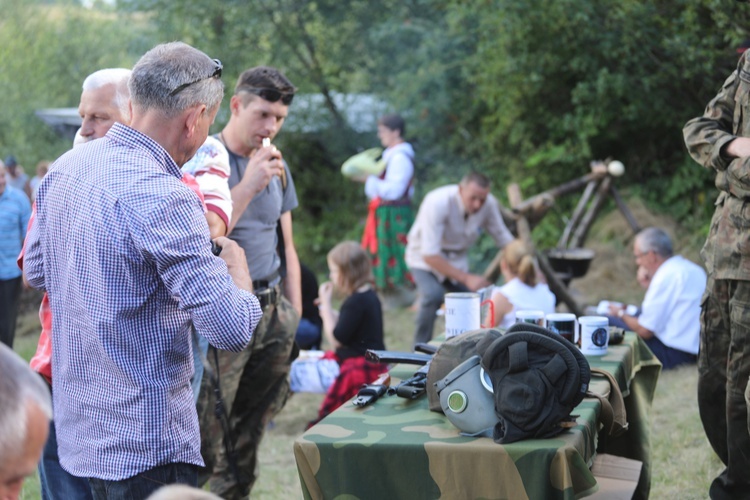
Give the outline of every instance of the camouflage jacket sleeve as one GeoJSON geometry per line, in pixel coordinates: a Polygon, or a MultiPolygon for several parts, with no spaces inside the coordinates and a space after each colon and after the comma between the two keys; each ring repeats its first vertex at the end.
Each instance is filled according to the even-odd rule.
{"type": "Polygon", "coordinates": [[[737,69],[725,82],[719,94],[709,103],[703,116],[689,121],[683,129],[686,144],[691,155],[698,163],[717,172],[715,183],[718,189],[739,199],[750,199],[750,157],[732,157],[722,154],[722,148],[737,137],[750,137],[750,60],[745,53],[739,61],[737,69]]]}
{"type": "Polygon", "coordinates": [[[713,169],[720,172],[727,169],[731,159],[721,154],[721,150],[727,143],[736,138],[733,132],[733,124],[735,108],[735,97],[739,80],[737,70],[728,77],[721,90],[708,104],[703,115],[688,121],[683,130],[684,139],[691,157],[698,163],[709,169],[713,169]]]}

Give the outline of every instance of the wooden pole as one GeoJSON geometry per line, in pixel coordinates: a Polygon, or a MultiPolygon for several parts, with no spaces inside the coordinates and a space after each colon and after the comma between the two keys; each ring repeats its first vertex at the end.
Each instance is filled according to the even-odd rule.
{"type": "Polygon", "coordinates": [[[592,202],[577,228],[571,241],[570,248],[577,248],[582,247],[586,239],[589,230],[596,216],[599,212],[609,191],[611,181],[611,177],[605,177],[600,184],[592,202]]]}
{"type": "MultiPolygon", "coordinates": [[[[525,216],[519,213],[516,220],[516,225],[518,237],[523,240],[531,251],[535,249],[533,242],[531,239],[531,229],[525,216]]],[[[519,185],[516,183],[512,183],[508,185],[507,190],[509,201],[513,207],[521,204],[523,200],[519,185]]]]}
{"type": "Polygon", "coordinates": [[[630,210],[627,206],[614,185],[610,186],[610,191],[618,208],[630,226],[634,234],[637,234],[642,229],[635,218],[630,210]]]}
{"type": "Polygon", "coordinates": [[[588,204],[598,184],[599,180],[592,180],[587,184],[583,194],[576,207],[558,243],[558,248],[567,248],[571,234],[579,223],[586,207],[588,204]]]}
{"type": "Polygon", "coordinates": [[[555,198],[577,190],[583,187],[591,181],[600,179],[606,176],[606,172],[597,171],[565,183],[538,194],[516,204],[510,203],[514,212],[526,214],[526,212],[541,204],[543,205],[553,203],[555,198]]]}
{"type": "Polygon", "coordinates": [[[547,278],[547,282],[550,289],[556,296],[561,301],[566,304],[570,311],[578,316],[584,316],[584,311],[570,293],[568,289],[552,268],[544,254],[537,252],[537,259],[541,270],[547,278]]]}
{"type": "MultiPolygon", "coordinates": [[[[521,215],[514,214],[515,224],[515,235],[519,238],[524,240],[530,247],[533,251],[533,242],[531,242],[531,231],[527,220],[521,215]]],[[[500,263],[502,250],[499,250],[491,262],[485,270],[482,276],[488,281],[493,283],[498,279],[500,272],[500,263]]],[[[517,183],[512,183],[507,188],[508,195],[511,206],[521,202],[522,198],[520,188],[517,183]]]]}
{"type": "Polygon", "coordinates": [[[498,251],[493,259],[489,265],[488,265],[483,274],[484,279],[491,283],[495,283],[499,277],[500,273],[500,263],[502,252],[498,251]]]}
{"type": "MultiPolygon", "coordinates": [[[[531,232],[528,223],[524,217],[519,214],[517,222],[518,237],[522,239],[531,251],[535,254],[538,268],[546,277],[548,285],[555,295],[568,306],[568,308],[578,316],[582,315],[583,311],[569,292],[565,285],[554,271],[544,255],[536,250],[535,246],[531,237],[531,232]]],[[[514,207],[522,202],[522,197],[520,189],[517,184],[512,184],[508,186],[508,192],[509,200],[514,207]]]]}

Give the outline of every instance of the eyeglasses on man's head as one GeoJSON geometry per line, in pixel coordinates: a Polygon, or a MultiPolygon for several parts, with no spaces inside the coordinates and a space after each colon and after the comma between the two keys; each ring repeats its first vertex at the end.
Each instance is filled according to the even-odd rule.
{"type": "Polygon", "coordinates": [[[180,85],[170,92],[169,96],[174,96],[186,88],[190,86],[205,80],[212,78],[220,78],[222,74],[223,67],[221,61],[217,59],[213,59],[215,66],[213,72],[209,75],[187,83],[180,85]]]}

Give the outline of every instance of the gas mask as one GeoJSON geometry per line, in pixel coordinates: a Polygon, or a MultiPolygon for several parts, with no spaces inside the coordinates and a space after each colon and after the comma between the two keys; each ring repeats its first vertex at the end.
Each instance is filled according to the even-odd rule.
{"type": "Polygon", "coordinates": [[[493,428],[499,420],[494,409],[494,394],[491,380],[480,365],[481,357],[476,354],[457,366],[442,379],[435,382],[434,386],[439,396],[442,409],[449,421],[461,431],[463,435],[492,437],[493,428]]]}

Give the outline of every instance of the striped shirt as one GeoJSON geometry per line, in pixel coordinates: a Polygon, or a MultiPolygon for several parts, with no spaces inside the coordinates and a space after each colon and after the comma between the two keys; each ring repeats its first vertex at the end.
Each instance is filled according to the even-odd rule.
{"type": "Polygon", "coordinates": [[[17,265],[16,260],[26,233],[27,226],[31,213],[30,203],[24,192],[14,188],[8,183],[0,196],[0,280],[8,280],[17,278],[21,276],[21,271],[17,265]]]}
{"type": "Polygon", "coordinates": [[[233,206],[228,181],[230,173],[229,156],[223,144],[216,138],[209,136],[190,161],[182,166],[182,172],[193,176],[204,198],[206,209],[216,213],[229,228],[233,206]]]}
{"type": "Polygon", "coordinates": [[[52,373],[59,456],[62,466],[73,475],[111,480],[125,479],[159,465],[180,462],[202,465],[198,424],[190,383],[193,367],[190,337],[190,324],[216,347],[237,352],[246,346],[262,314],[256,297],[235,287],[222,260],[212,255],[208,228],[199,199],[180,180],[181,170],[162,147],[145,135],[116,123],[104,137],[71,150],[55,162],[40,187],[37,199],[37,213],[26,242],[24,268],[31,285],[48,291],[52,313],[52,373]]]}

